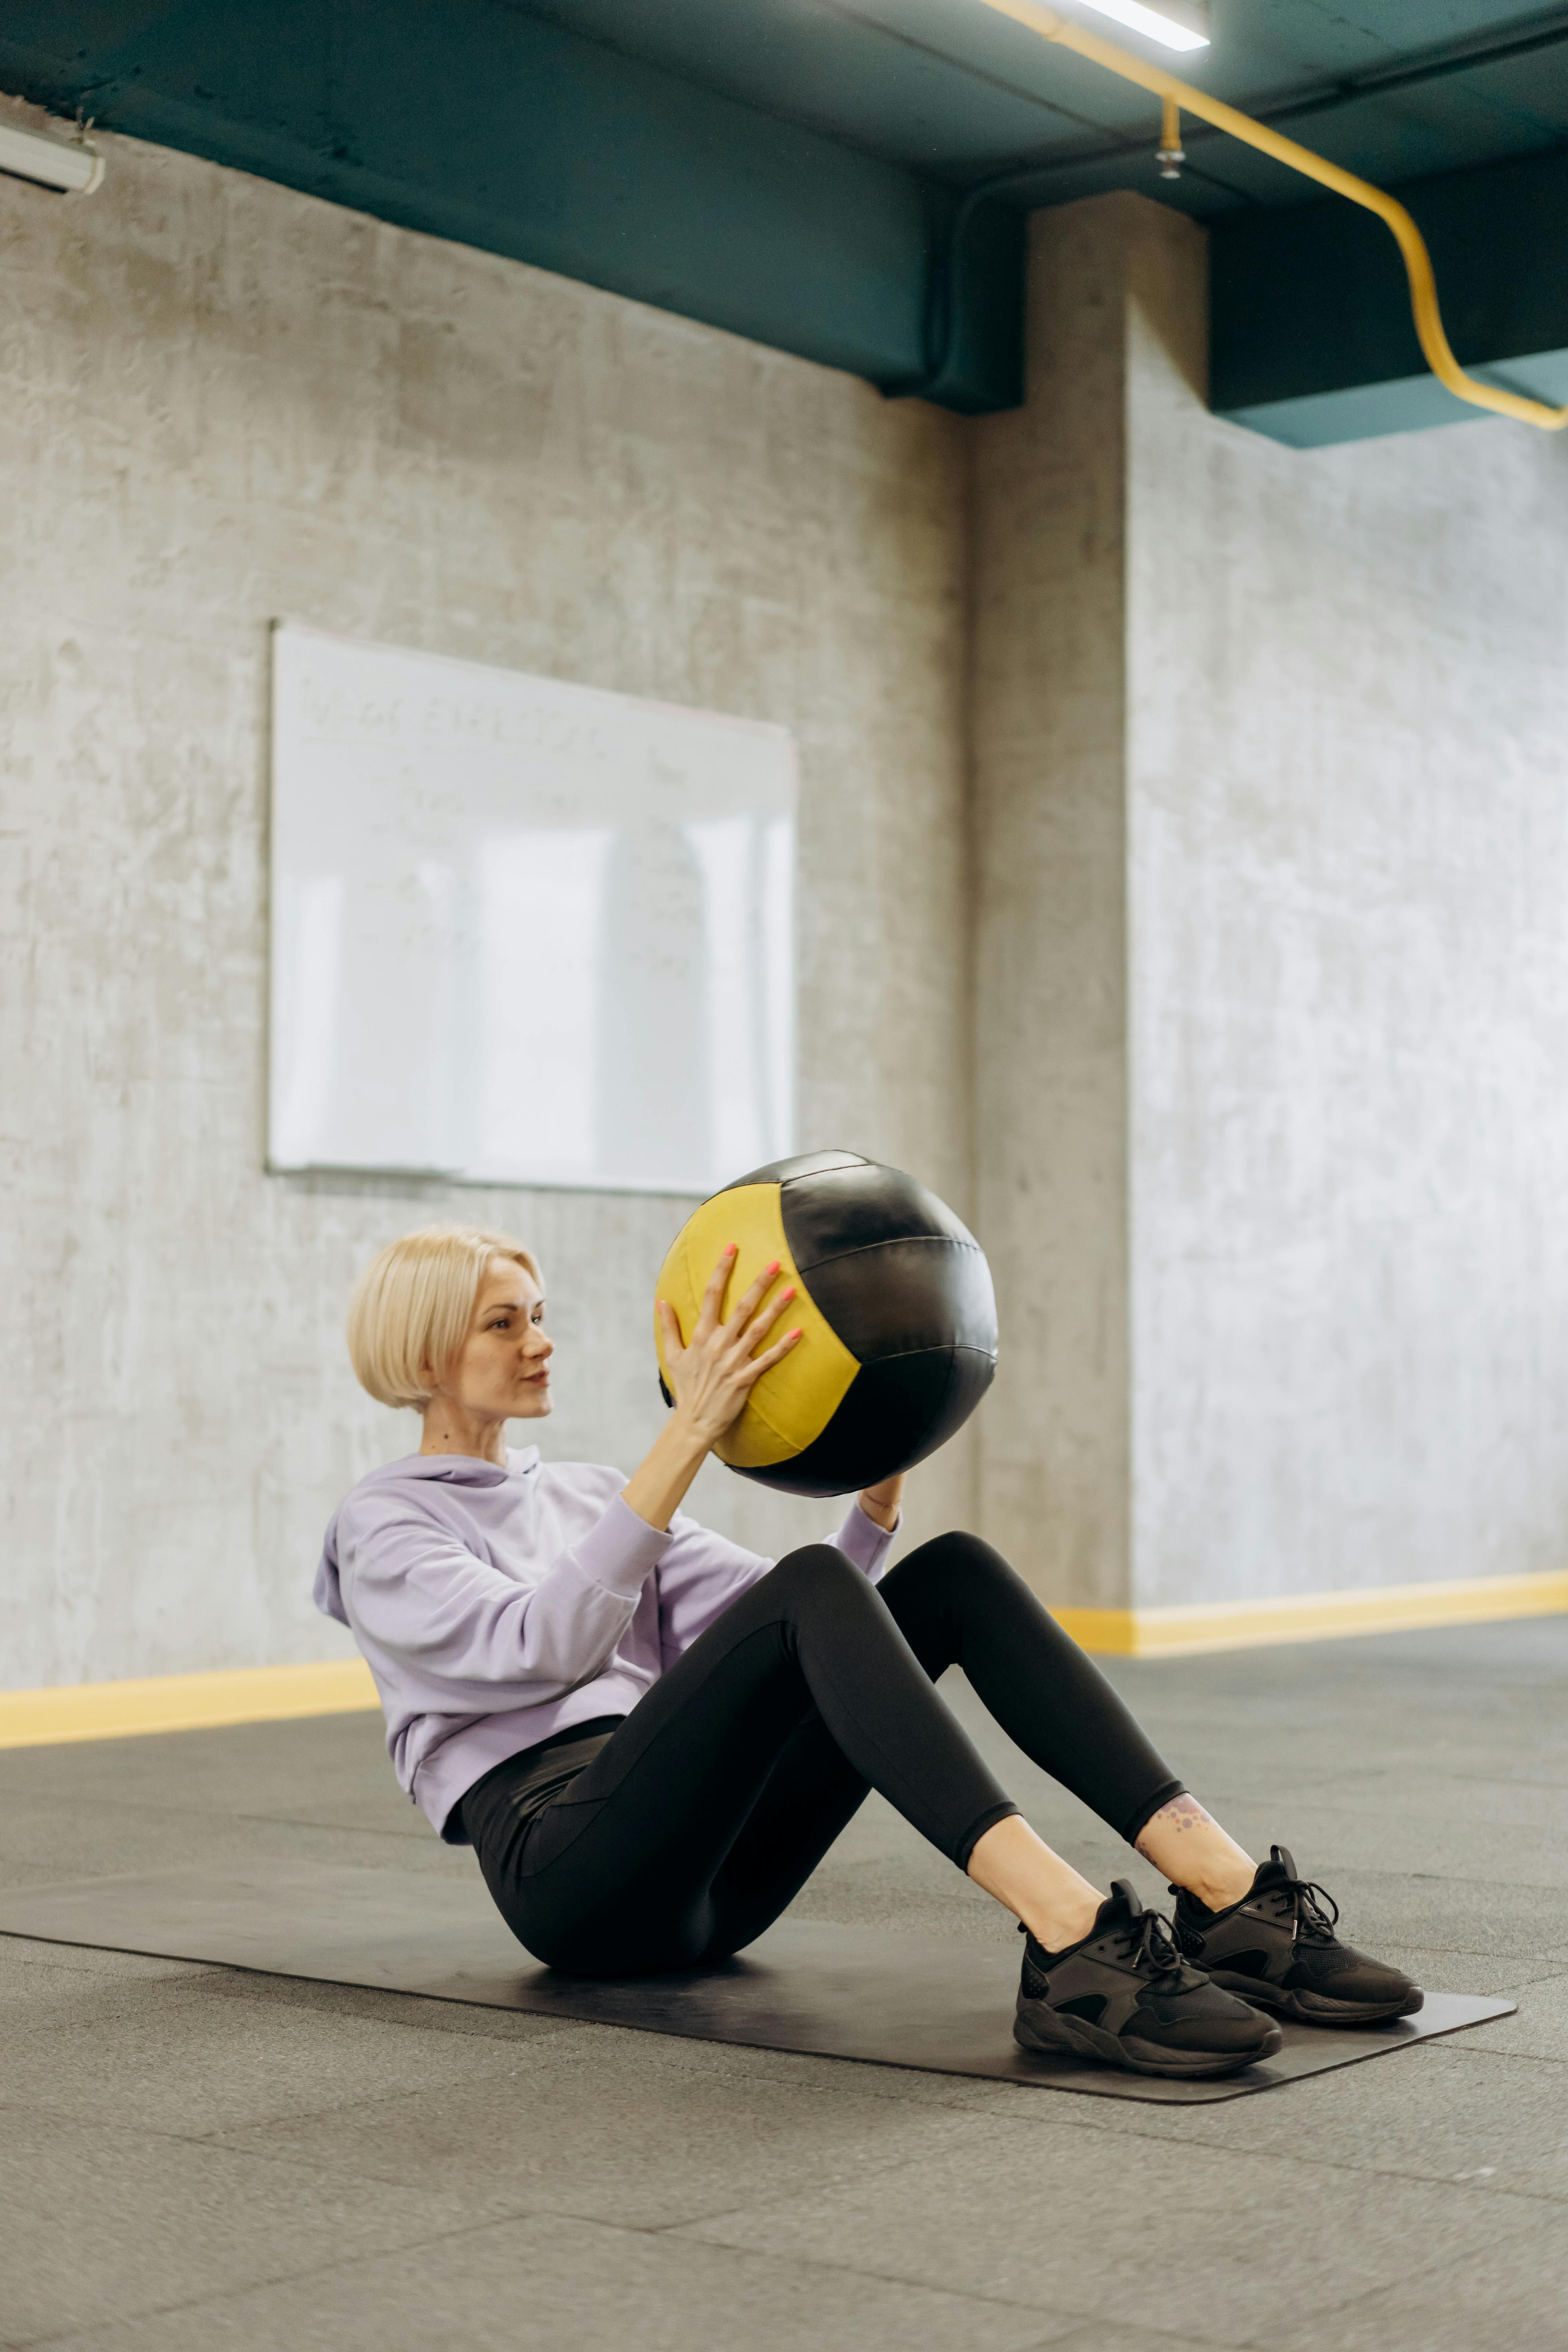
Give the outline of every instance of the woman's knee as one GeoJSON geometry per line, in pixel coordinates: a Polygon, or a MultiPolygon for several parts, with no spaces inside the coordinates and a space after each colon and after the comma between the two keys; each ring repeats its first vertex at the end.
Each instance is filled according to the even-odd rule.
{"type": "Polygon", "coordinates": [[[890,1574],[907,1584],[935,1578],[952,1591],[981,1583],[1018,1584],[1021,1580],[1004,1557],[984,1540],[966,1530],[954,1529],[931,1539],[908,1555],[890,1574]]]}
{"type": "Polygon", "coordinates": [[[872,1590],[862,1573],[841,1549],[831,1544],[820,1543],[800,1547],[780,1559],[769,1573],[769,1583],[801,1591],[836,1591],[854,1590],[868,1594],[872,1590]]]}
{"type": "Polygon", "coordinates": [[[928,1542],[905,1557],[882,1580],[879,1592],[917,1651],[929,1651],[928,1669],[937,1673],[959,1658],[970,1632],[992,1626],[1017,1627],[1021,1616],[1033,1620],[1045,1613],[1037,1597],[995,1548],[966,1530],[952,1530],[928,1542]]]}
{"type": "Polygon", "coordinates": [[[779,1561],[762,1584],[752,1589],[758,1600],[774,1612],[782,1622],[803,1629],[839,1627],[849,1639],[851,1628],[862,1626],[868,1617],[883,1609],[876,1589],[847,1555],[832,1545],[816,1544],[800,1548],[779,1561]]]}

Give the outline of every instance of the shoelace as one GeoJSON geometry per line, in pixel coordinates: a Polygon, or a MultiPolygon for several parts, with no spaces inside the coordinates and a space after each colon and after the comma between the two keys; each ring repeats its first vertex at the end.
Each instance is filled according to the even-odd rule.
{"type": "Polygon", "coordinates": [[[1286,1887],[1295,1905],[1299,1934],[1312,1943],[1327,1943],[1334,1940],[1334,1930],[1340,1916],[1337,1904],[1325,1889],[1312,1882],[1289,1879],[1286,1887]]]}
{"type": "Polygon", "coordinates": [[[1121,1948],[1127,1958],[1131,1958],[1141,1971],[1145,1963],[1153,1977],[1180,1974],[1184,1968],[1183,1957],[1173,1938],[1170,1923],[1158,1912],[1144,1911],[1125,1935],[1121,1948]]]}

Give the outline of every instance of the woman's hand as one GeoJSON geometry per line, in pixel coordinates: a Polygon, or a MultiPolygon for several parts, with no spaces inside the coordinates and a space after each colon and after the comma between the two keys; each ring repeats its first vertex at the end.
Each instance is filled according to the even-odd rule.
{"type": "Polygon", "coordinates": [[[737,1250],[731,1245],[721,1259],[706,1288],[689,1343],[682,1347],[678,1318],[668,1301],[658,1300],[667,1383],[675,1398],[675,1418],[705,1450],[717,1442],[739,1417],[756,1381],[800,1342],[801,1330],[795,1328],[761,1353],[757,1352],[797,1294],[792,1286],[764,1308],[761,1304],[780,1269],[778,1261],[766,1267],[742,1296],[731,1316],[724,1319],[724,1300],[737,1250]]]}
{"type": "Polygon", "coordinates": [[[751,1285],[728,1320],[722,1311],[736,1252],[727,1249],[707,1287],[689,1343],[682,1345],[678,1319],[668,1301],[658,1301],[667,1382],[676,1404],[651,1450],[622,1492],[626,1505],[654,1528],[666,1529],[712,1446],[739,1416],[756,1381],[799,1342],[802,1331],[795,1329],[757,1353],[796,1294],[792,1286],[759,1313],[761,1303],[780,1268],[775,1261],[751,1285]]]}
{"type": "Polygon", "coordinates": [[[877,1486],[861,1491],[858,1499],[861,1509],[878,1525],[889,1533],[895,1529],[899,1522],[905,1476],[901,1474],[879,1482],[877,1486]]]}

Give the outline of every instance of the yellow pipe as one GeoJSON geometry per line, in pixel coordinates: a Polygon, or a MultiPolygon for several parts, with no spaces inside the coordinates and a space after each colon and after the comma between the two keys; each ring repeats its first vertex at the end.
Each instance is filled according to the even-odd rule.
{"type": "Polygon", "coordinates": [[[1378,215],[1395,236],[1406,269],[1415,323],[1421,348],[1434,374],[1459,399],[1551,431],[1568,425],[1568,406],[1557,407],[1486,383],[1467,373],[1455,359],[1443,325],[1431,259],[1418,227],[1405,207],[1389,194],[1173,75],[1033,0],[981,0],[981,4],[1032,30],[1046,40],[1064,46],[1163,99],[1168,128],[1172,108],[1184,110],[1378,215]]]}

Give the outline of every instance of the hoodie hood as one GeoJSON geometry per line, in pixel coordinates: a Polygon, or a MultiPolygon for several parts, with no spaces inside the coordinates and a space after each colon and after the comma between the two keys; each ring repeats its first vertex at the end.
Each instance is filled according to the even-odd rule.
{"type": "Polygon", "coordinates": [[[490,1487],[503,1484],[510,1476],[525,1475],[535,1470],[541,1458],[537,1445],[510,1451],[505,1467],[471,1456],[458,1454],[412,1455],[376,1468],[363,1477],[333,1515],[327,1528],[312,1589],[313,1601],[319,1612],[347,1626],[350,1622],[342,1599],[337,1549],[338,1528],[343,1512],[363,1496],[416,1482],[434,1482],[455,1486],[490,1487]]]}

